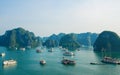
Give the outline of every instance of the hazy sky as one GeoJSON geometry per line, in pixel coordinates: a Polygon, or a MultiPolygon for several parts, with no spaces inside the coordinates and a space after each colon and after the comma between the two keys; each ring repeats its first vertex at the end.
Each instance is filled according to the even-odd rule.
{"type": "Polygon", "coordinates": [[[37,35],[42,36],[48,36],[54,33],[57,34],[61,32],[68,33],[74,32],[74,33],[93,32],[99,33],[105,30],[108,30],[116,32],[119,34],[120,34],[120,0],[0,0],[0,33],[1,35],[4,34],[6,30],[9,30],[14,28],[21,27],[25,28],[25,29],[33,32],[37,35]]]}

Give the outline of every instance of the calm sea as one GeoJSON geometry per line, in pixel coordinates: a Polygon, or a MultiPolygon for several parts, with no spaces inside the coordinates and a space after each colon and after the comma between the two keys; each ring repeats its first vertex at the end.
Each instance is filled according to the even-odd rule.
{"type": "MultiPolygon", "coordinates": [[[[72,57],[68,56],[65,57],[76,61],[76,65],[72,66],[68,66],[61,64],[61,61],[63,57],[63,51],[58,48],[54,48],[53,50],[55,51],[49,53],[47,49],[43,49],[43,52],[41,53],[36,53],[36,49],[32,49],[23,51],[19,50],[9,50],[4,47],[0,47],[0,52],[5,52],[6,54],[6,56],[4,57],[0,57],[0,75],[120,75],[120,65],[113,65],[109,64],[101,65],[91,65],[90,62],[95,62],[102,63],[100,62],[102,55],[103,54],[98,53],[94,53],[92,49],[85,48],[81,48],[80,51],[73,51],[75,54],[76,55],[72,57]],[[8,59],[14,59],[18,62],[17,63],[16,65],[6,66],[2,66],[2,61],[8,59]],[[43,66],[39,64],[39,61],[42,59],[46,60],[47,64],[43,66]]],[[[120,58],[120,53],[115,53],[114,56],[120,58]]]]}

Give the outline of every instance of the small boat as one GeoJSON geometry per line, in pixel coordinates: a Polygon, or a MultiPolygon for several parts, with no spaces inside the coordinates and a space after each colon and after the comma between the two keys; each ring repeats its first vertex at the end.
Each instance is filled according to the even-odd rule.
{"type": "Polygon", "coordinates": [[[99,63],[95,62],[91,62],[90,64],[93,65],[97,65],[99,63]]]}
{"type": "Polygon", "coordinates": [[[80,48],[78,48],[77,51],[80,51],[80,48]]]}
{"type": "Polygon", "coordinates": [[[45,65],[46,63],[46,61],[45,60],[41,60],[40,63],[41,65],[45,65]]]}
{"type": "Polygon", "coordinates": [[[72,52],[67,51],[62,54],[65,56],[72,56],[76,55],[72,52]]]}
{"type": "Polygon", "coordinates": [[[25,51],[27,49],[23,48],[20,48],[20,50],[25,51]]]}
{"type": "Polygon", "coordinates": [[[89,64],[94,65],[105,65],[102,63],[92,62],[89,64]]]}
{"type": "Polygon", "coordinates": [[[38,49],[36,51],[37,53],[41,53],[42,51],[38,49]]]}
{"type": "Polygon", "coordinates": [[[27,49],[31,49],[31,46],[27,46],[27,49]]]}
{"type": "Polygon", "coordinates": [[[64,48],[62,48],[62,51],[68,51],[68,49],[64,48]]]}
{"type": "Polygon", "coordinates": [[[120,64],[120,60],[116,59],[117,58],[107,57],[105,56],[101,61],[101,62],[111,64],[120,64]]]}
{"type": "Polygon", "coordinates": [[[89,64],[94,65],[105,65],[102,63],[92,62],[89,64]]]}
{"type": "Polygon", "coordinates": [[[1,53],[0,56],[5,56],[5,53],[1,53]]]}
{"type": "Polygon", "coordinates": [[[64,59],[61,61],[62,64],[67,65],[75,65],[76,63],[74,60],[64,59]]]}
{"type": "Polygon", "coordinates": [[[12,65],[18,63],[14,60],[5,60],[4,62],[3,60],[3,65],[12,65]]]}
{"type": "Polygon", "coordinates": [[[52,48],[47,51],[49,52],[53,52],[53,48],[52,48]]]}

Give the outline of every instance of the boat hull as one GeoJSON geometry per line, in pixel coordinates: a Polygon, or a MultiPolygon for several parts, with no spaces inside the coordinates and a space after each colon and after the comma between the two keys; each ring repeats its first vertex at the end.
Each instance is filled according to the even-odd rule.
{"type": "Polygon", "coordinates": [[[18,63],[14,60],[5,60],[4,62],[3,60],[3,65],[10,65],[18,63]]]}

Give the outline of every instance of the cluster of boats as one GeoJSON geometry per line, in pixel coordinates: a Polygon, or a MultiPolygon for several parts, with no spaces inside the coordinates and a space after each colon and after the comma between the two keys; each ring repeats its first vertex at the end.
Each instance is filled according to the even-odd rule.
{"type": "MultiPolygon", "coordinates": [[[[62,64],[67,65],[75,65],[77,63],[73,60],[71,60],[63,57],[63,60],[61,62],[62,64]]],[[[68,51],[69,50],[64,48],[61,50],[66,51],[62,54],[65,56],[74,56],[76,55],[72,52],[68,51]]]]}
{"type": "MultiPolygon", "coordinates": [[[[120,66],[120,60],[115,58],[105,56],[101,61],[103,63],[92,62],[89,64],[96,65],[100,65],[104,63],[111,64],[119,64],[120,66]]],[[[67,65],[75,65],[76,63],[76,61],[75,60],[71,60],[63,57],[63,59],[61,61],[62,64],[67,65]]],[[[10,60],[5,60],[1,63],[4,65],[12,65],[17,63],[17,61],[12,59],[10,60]]],[[[65,56],[73,56],[76,55],[72,52],[71,52],[66,49],[61,49],[64,51],[63,54],[65,56]]],[[[44,60],[40,60],[40,62],[38,62],[42,65],[45,65],[46,63],[46,61],[44,60]]],[[[43,51],[40,49],[36,49],[37,54],[38,53],[41,53],[43,51]]],[[[48,52],[53,52],[53,48],[49,48],[51,49],[48,49],[48,52]]],[[[4,56],[7,54],[3,53],[0,53],[0,56],[4,56]]],[[[24,49],[23,48],[23,50],[24,50],[24,49]]]]}
{"type": "MultiPolygon", "coordinates": [[[[120,64],[120,60],[110,57],[105,56],[101,61],[103,63],[92,62],[89,64],[96,65],[103,65],[104,63],[111,64],[120,64]]],[[[71,59],[62,58],[64,59],[61,61],[62,64],[67,65],[75,65],[77,63],[73,60],[69,60],[71,59]]],[[[66,56],[72,56],[76,55],[72,52],[71,52],[64,48],[62,48],[60,49],[64,51],[63,55],[66,56]]],[[[40,63],[41,65],[45,65],[46,63],[46,61],[45,60],[41,60],[40,63]]],[[[49,52],[53,52],[53,48],[52,48],[47,51],[49,52]]],[[[37,50],[37,52],[41,52],[39,51],[37,50]]]]}
{"type": "MultiPolygon", "coordinates": [[[[42,53],[42,50],[41,49],[37,49],[36,52],[38,53],[42,53]]],[[[53,48],[49,48],[51,49],[48,49],[48,52],[53,52],[53,48]]]]}
{"type": "MultiPolygon", "coordinates": [[[[62,58],[64,59],[61,61],[62,64],[67,65],[75,65],[77,63],[73,60],[69,60],[71,59],[62,58]]],[[[66,56],[72,56],[76,55],[72,52],[71,52],[64,48],[62,48],[60,49],[64,51],[63,55],[66,56]]],[[[46,61],[44,60],[40,60],[40,64],[43,65],[47,64],[46,63],[46,61]]],[[[51,48],[47,50],[49,51],[47,52],[53,52],[54,51],[53,48],[51,48]]],[[[41,54],[41,50],[39,49],[37,49],[36,52],[39,53],[40,52],[41,54]]]]}
{"type": "MultiPolygon", "coordinates": [[[[75,65],[77,63],[73,60],[67,59],[64,58],[61,62],[62,64],[67,65],[75,65]]],[[[43,65],[47,64],[46,63],[46,61],[44,60],[40,60],[40,64],[43,65]]]]}

